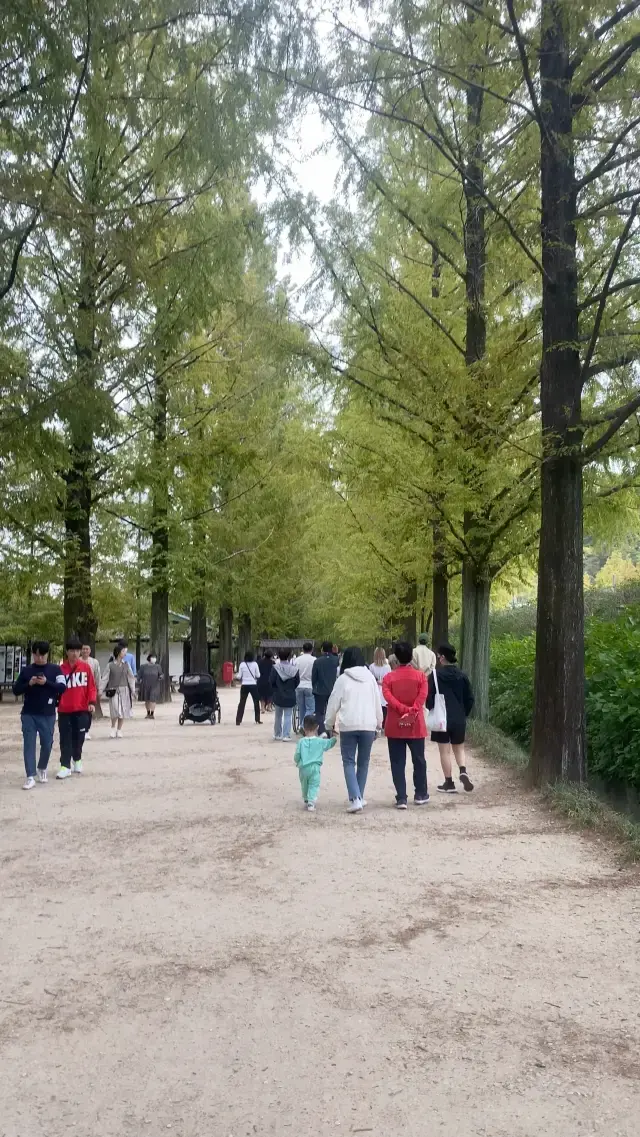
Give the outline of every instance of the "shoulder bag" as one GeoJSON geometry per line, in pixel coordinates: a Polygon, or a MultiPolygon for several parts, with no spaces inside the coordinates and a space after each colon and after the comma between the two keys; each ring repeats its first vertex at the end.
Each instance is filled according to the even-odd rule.
{"type": "Polygon", "coordinates": [[[434,707],[428,711],[427,718],[427,725],[430,732],[446,732],[447,728],[447,720],[446,705],[444,696],[439,692],[436,669],[434,668],[433,673],[435,688],[435,694],[434,707]]]}

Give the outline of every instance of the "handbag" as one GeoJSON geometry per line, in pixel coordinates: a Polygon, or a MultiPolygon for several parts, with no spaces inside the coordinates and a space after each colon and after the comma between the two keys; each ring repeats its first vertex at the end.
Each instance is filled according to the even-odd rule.
{"type": "MultiPolygon", "coordinates": [[[[117,693],[118,687],[107,687],[105,690],[106,697],[110,699],[115,697],[117,693]]],[[[121,664],[121,674],[123,669],[121,664]]]]}
{"type": "Polygon", "coordinates": [[[435,667],[432,673],[434,678],[435,688],[435,692],[434,707],[427,712],[427,725],[430,732],[437,732],[442,733],[447,731],[447,716],[445,698],[439,691],[436,671],[435,667]]]}

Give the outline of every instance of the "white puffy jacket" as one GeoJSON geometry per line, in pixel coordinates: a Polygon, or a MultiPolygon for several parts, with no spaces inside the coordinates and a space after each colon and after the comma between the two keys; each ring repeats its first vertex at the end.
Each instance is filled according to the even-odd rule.
{"type": "Polygon", "coordinates": [[[327,707],[325,718],[325,726],[332,730],[338,717],[341,731],[374,731],[382,727],[382,708],[377,681],[366,666],[357,666],[346,670],[338,678],[333,688],[327,707]]]}

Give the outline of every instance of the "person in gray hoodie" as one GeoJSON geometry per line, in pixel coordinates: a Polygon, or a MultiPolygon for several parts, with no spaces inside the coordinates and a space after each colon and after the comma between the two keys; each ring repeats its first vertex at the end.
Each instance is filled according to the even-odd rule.
{"type": "Polygon", "coordinates": [[[271,672],[271,685],[273,692],[273,703],[275,708],[274,729],[274,741],[291,741],[292,719],[292,712],[296,702],[296,689],[299,684],[299,675],[297,667],[290,660],[290,649],[282,649],[279,653],[279,658],[271,672]]]}

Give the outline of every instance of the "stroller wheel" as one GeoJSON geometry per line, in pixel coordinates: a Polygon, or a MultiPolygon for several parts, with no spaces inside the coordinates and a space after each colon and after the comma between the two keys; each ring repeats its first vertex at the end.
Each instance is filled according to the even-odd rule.
{"type": "Polygon", "coordinates": [[[216,725],[216,717],[215,712],[213,712],[210,717],[210,721],[212,725],[216,725]]]}
{"type": "Polygon", "coordinates": [[[185,719],[184,715],[181,713],[179,717],[179,725],[184,725],[185,719]]]}

